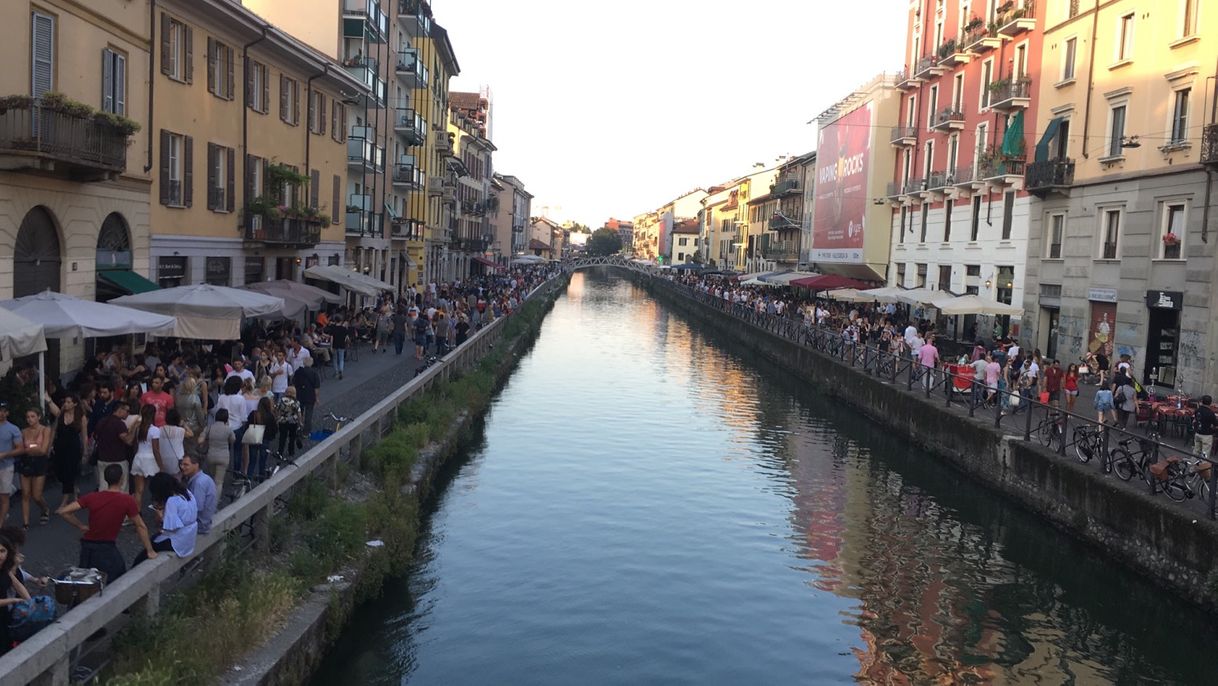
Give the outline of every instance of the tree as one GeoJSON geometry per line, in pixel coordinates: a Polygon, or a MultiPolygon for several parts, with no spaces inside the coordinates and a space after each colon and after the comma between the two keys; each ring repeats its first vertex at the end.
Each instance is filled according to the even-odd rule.
{"type": "Polygon", "coordinates": [[[616,254],[622,250],[622,243],[619,235],[615,232],[609,229],[602,227],[593,232],[586,245],[586,251],[589,256],[606,256],[616,254]]]}
{"type": "Polygon", "coordinates": [[[576,233],[591,234],[592,232],[588,226],[575,222],[570,226],[569,231],[576,233]]]}

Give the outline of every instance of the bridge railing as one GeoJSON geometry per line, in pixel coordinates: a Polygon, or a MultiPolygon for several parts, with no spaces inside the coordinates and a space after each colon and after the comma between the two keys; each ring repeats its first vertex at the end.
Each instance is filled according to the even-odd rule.
{"type": "MultiPolygon", "coordinates": [[[[501,337],[503,325],[510,317],[500,317],[483,327],[434,365],[296,459],[293,467],[283,469],[246,495],[220,510],[214,518],[211,533],[198,536],[193,556],[185,559],[166,553],[135,566],[97,594],[66,613],[0,658],[0,686],[16,686],[34,683],[51,686],[65,686],[76,681],[72,669],[84,654],[82,648],[90,636],[134,610],[149,615],[158,613],[162,591],[168,591],[191,570],[196,559],[222,549],[230,534],[236,536],[247,526],[252,532],[257,548],[269,545],[270,521],[275,514],[276,501],[288,497],[305,478],[314,475],[334,476],[339,460],[357,460],[361,450],[376,443],[392,428],[399,406],[448,377],[453,370],[464,370],[477,363],[501,337]]],[[[551,293],[564,279],[554,276],[529,293],[526,300],[551,293]]]]}
{"type": "MultiPolygon", "coordinates": [[[[1124,481],[1140,476],[1150,494],[1164,493],[1176,501],[1195,499],[1199,502],[1182,505],[1194,513],[1199,506],[1210,519],[1218,519],[1218,471],[1215,459],[1160,440],[1161,433],[1169,427],[1146,416],[1149,432],[1140,433],[1041,402],[1032,389],[991,388],[977,381],[971,369],[962,373],[947,368],[925,366],[908,354],[897,354],[874,345],[847,339],[841,331],[808,323],[798,314],[773,315],[742,303],[730,302],[701,289],[658,275],[651,281],[676,293],[702,303],[768,333],[813,350],[907,392],[923,394],[928,400],[939,397],[946,407],[956,406],[965,410],[970,418],[990,415],[996,428],[1006,427],[1024,441],[1037,441],[1065,459],[1076,459],[1084,463],[1094,463],[1105,473],[1115,473],[1124,481]],[[1150,465],[1166,466],[1161,477],[1150,471],[1150,465]]],[[[1140,420],[1135,412],[1128,418],[1135,424],[1140,420]]]]}

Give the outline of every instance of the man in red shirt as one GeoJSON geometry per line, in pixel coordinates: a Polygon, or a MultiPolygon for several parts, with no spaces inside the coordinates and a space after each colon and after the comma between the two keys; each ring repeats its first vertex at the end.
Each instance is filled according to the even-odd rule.
{"type": "Polygon", "coordinates": [[[1060,398],[1064,373],[1060,365],[1060,361],[1055,359],[1043,373],[1045,389],[1048,395],[1049,404],[1055,407],[1060,406],[1060,398]]]}
{"type": "Polygon", "coordinates": [[[140,406],[153,405],[156,409],[154,425],[158,427],[163,427],[165,423],[167,410],[174,407],[174,397],[163,390],[164,380],[155,376],[150,382],[150,389],[140,396],[140,406]]]}
{"type": "Polygon", "coordinates": [[[58,509],[57,513],[83,533],[78,566],[85,568],[95,568],[107,574],[107,583],[111,583],[126,571],[126,564],[116,545],[116,541],[124,519],[129,520],[134,527],[149,559],[154,559],[157,554],[152,545],[147,527],[139,514],[139,506],[133,497],[126,493],[123,487],[124,471],[118,464],[109,464],[104,471],[106,490],[86,494],[58,509]],[[76,517],[74,513],[82,509],[89,511],[89,525],[82,524],[76,517]]]}

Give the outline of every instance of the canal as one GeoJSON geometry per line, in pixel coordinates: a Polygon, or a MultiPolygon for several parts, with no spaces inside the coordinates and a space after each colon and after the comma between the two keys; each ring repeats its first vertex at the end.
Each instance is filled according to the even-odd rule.
{"type": "Polygon", "coordinates": [[[1076,683],[1218,683],[1213,621],[904,443],[715,335],[673,314],[628,281],[606,272],[578,273],[543,324],[539,339],[494,403],[468,449],[455,461],[427,517],[416,564],[408,577],[390,581],[382,598],[361,608],[314,680],[316,684],[447,684],[1076,683]]]}

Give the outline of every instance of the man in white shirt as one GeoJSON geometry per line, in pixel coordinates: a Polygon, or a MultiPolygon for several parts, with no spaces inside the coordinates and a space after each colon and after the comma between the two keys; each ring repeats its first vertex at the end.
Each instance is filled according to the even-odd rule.
{"type": "Polygon", "coordinates": [[[914,342],[918,335],[917,327],[914,324],[910,323],[906,328],[904,332],[904,338],[907,344],[916,351],[918,347],[922,344],[920,342],[918,346],[914,346],[914,342]]]}
{"type": "Polygon", "coordinates": [[[232,361],[232,370],[227,374],[226,378],[236,376],[243,380],[247,379],[255,381],[253,372],[245,368],[245,364],[243,360],[239,358],[232,361]]]}
{"type": "Polygon", "coordinates": [[[1020,355],[1021,350],[1017,342],[1013,342],[1007,350],[1007,355],[1008,359],[1018,359],[1020,355]]]}
{"type": "Polygon", "coordinates": [[[300,369],[303,365],[303,360],[311,357],[309,350],[302,345],[301,341],[298,338],[293,340],[289,349],[286,355],[286,362],[293,370],[300,369]]]}

